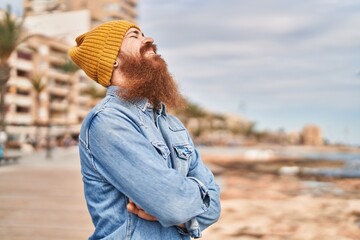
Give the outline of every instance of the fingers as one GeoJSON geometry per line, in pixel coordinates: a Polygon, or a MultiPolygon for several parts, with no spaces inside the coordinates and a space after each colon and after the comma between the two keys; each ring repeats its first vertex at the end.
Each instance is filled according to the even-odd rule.
{"type": "Polygon", "coordinates": [[[157,219],[153,216],[147,213],[143,210],[139,210],[137,215],[139,215],[137,216],[145,220],[152,221],[157,221],[157,219]]]}
{"type": "Polygon", "coordinates": [[[139,210],[136,205],[132,202],[129,202],[127,205],[127,210],[131,213],[138,215],[139,210]]]}
{"type": "Polygon", "coordinates": [[[131,213],[136,215],[141,218],[145,220],[152,221],[157,221],[157,219],[153,216],[149,214],[139,207],[133,202],[130,199],[129,202],[127,205],[127,210],[131,213]]]}
{"type": "Polygon", "coordinates": [[[142,210],[142,208],[141,208],[137,205],[130,199],[128,199],[129,203],[129,204],[133,204],[137,209],[142,210]]]}

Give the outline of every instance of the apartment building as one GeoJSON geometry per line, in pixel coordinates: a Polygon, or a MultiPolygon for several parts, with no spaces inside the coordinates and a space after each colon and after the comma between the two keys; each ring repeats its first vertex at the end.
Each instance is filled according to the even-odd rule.
{"type": "Polygon", "coordinates": [[[76,135],[79,131],[81,122],[87,113],[95,103],[91,97],[81,94],[94,83],[81,71],[71,72],[65,71],[65,65],[69,60],[67,54],[69,47],[74,44],[69,43],[70,38],[73,42],[75,37],[89,29],[89,15],[86,10],[33,16],[26,17],[25,28],[29,33],[38,35],[21,44],[12,55],[8,63],[12,66],[10,78],[7,84],[7,91],[5,97],[7,130],[9,142],[18,145],[24,142],[27,136],[33,139],[38,135],[38,140],[44,140],[49,133],[48,125],[50,127],[50,132],[53,139],[66,134],[76,135]],[[40,79],[45,88],[38,94],[32,83],[36,79],[40,79]],[[67,21],[77,21],[76,26],[67,24],[61,27],[56,27],[67,21]],[[37,135],[35,129],[40,129],[37,135]]]}
{"type": "Polygon", "coordinates": [[[35,37],[25,43],[21,44],[12,55],[9,62],[12,68],[10,80],[7,84],[7,91],[5,96],[7,131],[10,142],[23,143],[28,135],[34,139],[37,134],[41,140],[48,136],[49,125],[52,138],[57,138],[66,134],[76,135],[79,131],[82,120],[98,100],[91,95],[102,93],[104,89],[93,81],[89,79],[83,71],[69,72],[64,71],[64,65],[68,59],[67,50],[75,44],[75,37],[101,22],[114,19],[126,19],[132,21],[137,17],[135,9],[138,1],[134,0],[113,1],[107,0],[98,1],[82,0],[77,1],[55,0],[24,0],[24,11],[28,16],[25,22],[25,28],[31,34],[43,35],[40,37],[35,37]],[[31,82],[38,77],[46,87],[39,95],[31,82]],[[36,135],[36,129],[40,130],[36,135]]]}
{"type": "Polygon", "coordinates": [[[86,10],[90,11],[91,19],[91,26],[97,25],[102,22],[116,19],[124,19],[135,22],[137,17],[137,13],[136,9],[137,5],[137,0],[96,0],[98,1],[90,0],[76,0],[78,1],[70,0],[24,0],[24,10],[27,15],[37,15],[47,13],[70,11],[74,11],[86,9],[86,10]]]}
{"type": "Polygon", "coordinates": [[[56,136],[67,133],[71,134],[76,133],[83,116],[79,109],[79,102],[78,97],[81,90],[81,86],[78,80],[78,73],[69,73],[64,71],[63,67],[66,60],[68,45],[56,40],[45,38],[34,38],[29,41],[19,46],[10,59],[10,64],[12,67],[10,80],[7,84],[7,92],[5,96],[5,102],[7,110],[6,118],[8,135],[10,141],[23,141],[26,136],[34,137],[36,126],[40,126],[40,139],[44,139],[47,133],[47,125],[52,125],[52,135],[56,136]],[[45,87],[39,94],[31,82],[38,79],[45,87]]]}

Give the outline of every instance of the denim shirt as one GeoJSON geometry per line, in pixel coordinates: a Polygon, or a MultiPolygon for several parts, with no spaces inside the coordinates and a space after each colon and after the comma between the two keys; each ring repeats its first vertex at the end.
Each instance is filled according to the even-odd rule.
{"type": "Polygon", "coordinates": [[[212,173],[204,164],[183,124],[176,118],[166,113],[165,105],[155,112],[146,99],[135,102],[124,101],[117,96],[118,87],[110,86],[107,91],[107,95],[88,115],[83,122],[79,137],[79,144],[82,174],[86,201],[95,229],[94,233],[89,239],[123,240],[166,239],[164,240],[199,238],[203,230],[217,221],[220,215],[220,191],[212,173]],[[129,198],[150,215],[156,217],[158,221],[148,221],[128,212],[126,207],[129,198]],[[185,223],[186,229],[175,226],[185,223]]]}

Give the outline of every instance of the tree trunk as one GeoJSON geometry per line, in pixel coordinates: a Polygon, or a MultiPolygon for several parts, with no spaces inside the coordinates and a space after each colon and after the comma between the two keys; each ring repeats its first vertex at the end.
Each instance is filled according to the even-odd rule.
{"type": "Polygon", "coordinates": [[[35,150],[37,151],[39,147],[40,135],[40,122],[39,118],[40,102],[40,94],[38,91],[36,94],[36,111],[35,118],[36,118],[34,122],[35,124],[35,150]]]}
{"type": "Polygon", "coordinates": [[[0,95],[1,93],[0,100],[0,131],[4,131],[5,133],[6,128],[5,117],[6,113],[5,100],[6,88],[6,84],[8,81],[10,77],[10,67],[7,63],[4,63],[0,64],[0,95]]]}

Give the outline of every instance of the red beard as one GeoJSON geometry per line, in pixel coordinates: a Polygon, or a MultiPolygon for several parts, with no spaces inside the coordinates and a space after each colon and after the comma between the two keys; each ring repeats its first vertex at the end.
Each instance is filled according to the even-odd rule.
{"type": "Polygon", "coordinates": [[[166,104],[169,107],[173,109],[184,107],[184,100],[179,91],[176,83],[171,75],[168,71],[166,62],[158,55],[147,57],[143,55],[150,49],[156,51],[156,46],[150,43],[140,49],[140,57],[131,56],[120,53],[119,56],[121,64],[119,69],[126,80],[121,84],[121,88],[118,94],[122,99],[129,101],[134,101],[145,98],[156,108],[159,108],[161,102],[166,104]]]}

